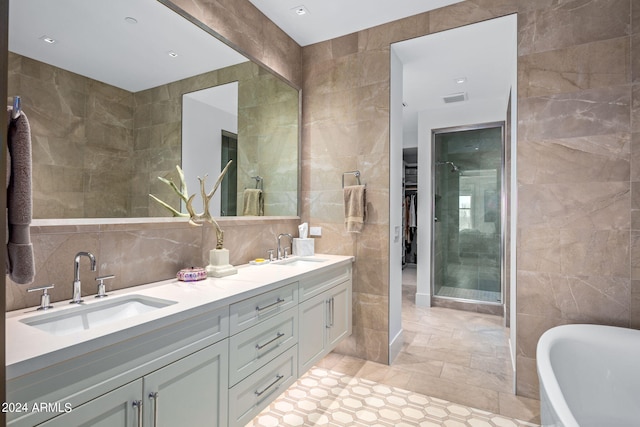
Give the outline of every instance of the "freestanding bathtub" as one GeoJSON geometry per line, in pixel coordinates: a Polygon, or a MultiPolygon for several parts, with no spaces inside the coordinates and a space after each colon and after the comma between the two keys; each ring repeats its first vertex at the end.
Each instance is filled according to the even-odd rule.
{"type": "Polygon", "coordinates": [[[546,331],[541,337],[537,346],[537,369],[540,382],[541,418],[542,426],[585,427],[621,427],[640,426],[640,330],[627,329],[618,327],[580,324],[559,326],[546,331]]]}

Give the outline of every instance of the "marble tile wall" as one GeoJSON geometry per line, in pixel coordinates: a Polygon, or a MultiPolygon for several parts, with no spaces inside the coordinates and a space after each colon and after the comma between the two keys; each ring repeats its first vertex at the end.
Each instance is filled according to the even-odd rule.
{"type": "Polygon", "coordinates": [[[303,186],[305,219],[324,228],[322,238],[315,243],[321,252],[350,253],[357,256],[354,290],[354,333],[350,343],[340,349],[346,353],[378,361],[386,361],[388,284],[388,155],[389,43],[518,12],[518,150],[518,233],[517,274],[517,388],[520,395],[537,397],[538,389],[535,367],[535,342],[546,329],[563,323],[587,322],[640,327],[640,161],[640,49],[640,5],[627,0],[540,1],[496,0],[468,0],[440,9],[303,48],[303,186]],[[343,230],[340,181],[342,172],[359,168],[368,187],[370,217],[361,235],[349,235],[343,230]]]}
{"type": "Polygon", "coordinates": [[[517,350],[518,394],[536,397],[538,389],[535,367],[535,346],[540,335],[551,327],[567,323],[596,323],[638,328],[632,314],[638,308],[631,298],[635,286],[632,265],[640,256],[640,251],[634,247],[634,232],[631,221],[634,195],[633,169],[639,166],[632,155],[635,138],[630,118],[635,87],[631,65],[638,50],[632,48],[632,15],[637,22],[638,9],[632,13],[630,1],[595,0],[581,2],[577,9],[572,2],[560,2],[523,11],[519,16],[518,107],[518,188],[517,350]]]}
{"type": "MultiPolygon", "coordinates": [[[[75,254],[80,251],[88,251],[94,254],[97,260],[97,272],[91,272],[87,260],[81,260],[80,274],[84,296],[91,299],[97,290],[94,278],[101,275],[115,274],[115,278],[106,282],[107,292],[147,283],[174,278],[179,269],[194,266],[206,266],[209,261],[208,255],[210,250],[215,248],[215,232],[211,226],[198,227],[189,225],[185,219],[156,218],[135,220],[128,223],[115,221],[86,222],[60,220],[40,221],[31,231],[37,273],[32,287],[53,283],[56,287],[50,291],[52,302],[71,299],[75,254]]],[[[258,257],[265,257],[267,249],[275,248],[278,233],[293,233],[297,231],[298,218],[294,217],[284,218],[273,218],[263,217],[259,219],[242,219],[222,218],[217,221],[224,231],[224,245],[230,252],[230,264],[235,265],[245,264],[258,257]]],[[[11,311],[39,305],[39,293],[27,293],[29,286],[16,284],[6,277],[6,310],[11,311]]]]}
{"type": "Polygon", "coordinates": [[[14,53],[9,53],[8,87],[10,96],[19,95],[22,99],[22,105],[30,123],[33,148],[33,217],[40,218],[127,217],[130,212],[130,196],[133,137],[133,94],[126,91],[14,53]]]}
{"type": "Polygon", "coordinates": [[[239,89],[239,120],[238,139],[243,142],[238,146],[238,213],[242,214],[243,204],[243,191],[247,188],[255,188],[257,182],[250,177],[258,175],[263,178],[262,187],[264,191],[264,215],[269,216],[291,215],[297,211],[299,148],[299,92],[281,82],[273,74],[254,65],[257,71],[256,75],[250,80],[241,83],[239,89]]]}
{"type": "Polygon", "coordinates": [[[238,190],[241,213],[242,189],[253,188],[255,182],[249,178],[258,174],[265,178],[267,196],[265,206],[265,216],[291,215],[297,211],[298,160],[298,92],[254,63],[247,62],[139,92],[132,93],[32,59],[10,53],[9,87],[12,93],[21,94],[25,111],[30,119],[33,145],[34,218],[118,218],[167,216],[169,212],[147,196],[151,193],[179,208],[179,198],[169,187],[156,178],[160,176],[179,182],[175,166],[181,163],[182,94],[234,81],[239,81],[239,116],[240,162],[238,190]]]}
{"type": "MultiPolygon", "coordinates": [[[[298,142],[298,92],[282,82],[279,78],[254,63],[248,61],[243,63],[143,91],[134,94],[135,104],[134,147],[132,155],[134,164],[131,203],[133,217],[167,216],[169,211],[147,196],[151,193],[180,210],[180,199],[170,187],[158,180],[159,175],[179,183],[176,165],[181,164],[182,140],[182,94],[232,82],[238,82],[238,139],[240,143],[238,149],[238,215],[242,214],[242,191],[246,188],[254,188],[256,182],[250,178],[258,174],[264,178],[265,202],[265,216],[290,215],[297,212],[298,142]]],[[[206,184],[212,186],[216,177],[210,177],[206,184]]]]}

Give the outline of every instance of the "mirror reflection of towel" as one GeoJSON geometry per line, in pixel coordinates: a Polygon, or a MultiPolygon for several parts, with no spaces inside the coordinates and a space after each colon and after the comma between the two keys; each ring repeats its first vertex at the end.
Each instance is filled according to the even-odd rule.
{"type": "Polygon", "coordinates": [[[15,120],[11,120],[12,107],[8,107],[9,125],[7,144],[7,245],[6,271],[12,280],[19,284],[27,284],[32,283],[35,277],[35,268],[33,247],[30,238],[30,225],[32,217],[32,178],[31,137],[29,124],[26,116],[23,111],[15,120]]]}
{"type": "Polygon", "coordinates": [[[343,189],[344,193],[345,225],[347,231],[358,233],[362,231],[366,215],[365,185],[356,185],[352,186],[348,186],[343,189]]]}
{"type": "Polygon", "coordinates": [[[264,204],[263,191],[259,189],[245,189],[243,195],[243,216],[264,216],[264,204]]]}

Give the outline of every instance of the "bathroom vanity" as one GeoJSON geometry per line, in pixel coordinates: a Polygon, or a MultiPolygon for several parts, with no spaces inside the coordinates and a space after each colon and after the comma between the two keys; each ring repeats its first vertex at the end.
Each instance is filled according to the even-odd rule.
{"type": "Polygon", "coordinates": [[[9,426],[67,426],[71,425],[114,426],[198,425],[237,426],[245,425],[299,377],[351,333],[352,256],[317,255],[313,257],[292,258],[268,264],[240,266],[236,275],[195,282],[164,281],[111,293],[108,298],[98,299],[86,295],[84,304],[55,303],[52,310],[38,311],[34,308],[7,313],[7,418],[9,426]]]}

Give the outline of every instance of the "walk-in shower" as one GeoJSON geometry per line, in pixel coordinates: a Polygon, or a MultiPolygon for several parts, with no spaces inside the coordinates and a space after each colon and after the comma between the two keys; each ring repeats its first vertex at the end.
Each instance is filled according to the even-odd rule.
{"type": "Polygon", "coordinates": [[[432,195],[433,218],[432,241],[432,295],[436,298],[445,298],[494,304],[501,304],[503,300],[502,270],[504,261],[503,250],[503,206],[504,135],[502,122],[484,125],[436,130],[433,134],[432,195]]]}

